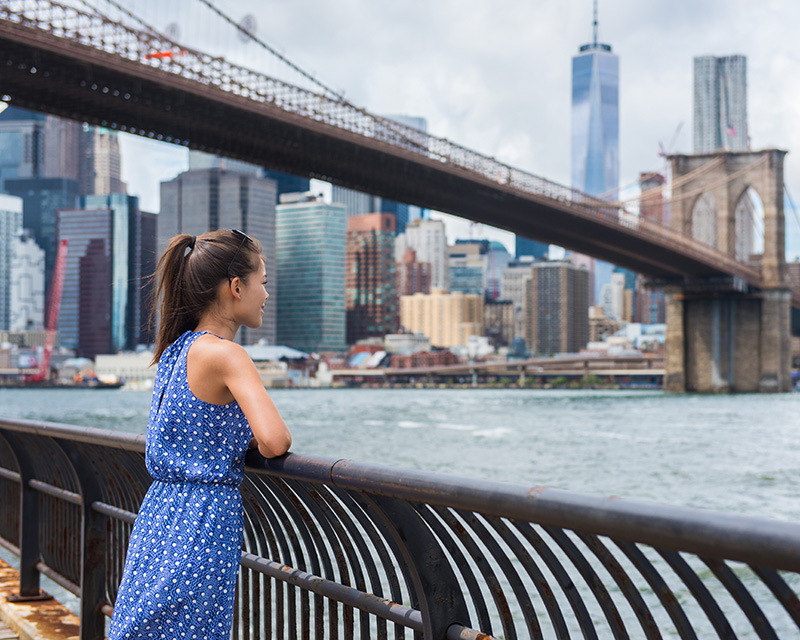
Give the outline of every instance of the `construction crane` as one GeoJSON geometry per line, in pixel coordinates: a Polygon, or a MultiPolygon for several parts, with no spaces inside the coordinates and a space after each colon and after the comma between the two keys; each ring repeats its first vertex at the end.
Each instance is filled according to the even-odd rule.
{"type": "Polygon", "coordinates": [[[46,337],[43,354],[40,362],[38,371],[25,379],[26,382],[40,383],[45,382],[49,379],[50,363],[54,346],[64,282],[68,247],[68,239],[62,239],[59,244],[57,252],[47,311],[47,318],[46,337]]]}
{"type": "Polygon", "coordinates": [[[678,136],[683,126],[683,120],[678,125],[668,146],[666,149],[660,140],[658,144],[659,149],[658,154],[659,157],[665,158],[673,152],[678,136]]]}

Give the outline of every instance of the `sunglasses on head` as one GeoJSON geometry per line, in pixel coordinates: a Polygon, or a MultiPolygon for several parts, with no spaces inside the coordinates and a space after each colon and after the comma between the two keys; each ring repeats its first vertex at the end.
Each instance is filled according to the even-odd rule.
{"type": "Polygon", "coordinates": [[[250,240],[252,243],[252,238],[245,233],[240,230],[236,229],[230,229],[229,231],[236,236],[241,237],[241,241],[228,266],[226,273],[228,280],[232,280],[230,270],[234,263],[245,241],[250,240]]]}

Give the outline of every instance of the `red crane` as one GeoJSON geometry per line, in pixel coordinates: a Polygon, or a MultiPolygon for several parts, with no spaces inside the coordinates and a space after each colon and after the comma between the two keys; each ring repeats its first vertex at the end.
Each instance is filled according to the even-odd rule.
{"type": "Polygon", "coordinates": [[[49,379],[49,371],[51,358],[54,346],[64,282],[68,245],[68,239],[62,239],[58,247],[47,310],[47,318],[46,337],[43,355],[40,363],[38,372],[28,377],[27,382],[42,382],[49,379]]]}

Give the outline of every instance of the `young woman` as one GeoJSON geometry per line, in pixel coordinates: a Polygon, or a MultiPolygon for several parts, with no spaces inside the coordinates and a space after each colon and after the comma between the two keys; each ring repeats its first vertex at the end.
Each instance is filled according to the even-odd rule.
{"type": "Polygon", "coordinates": [[[251,441],[266,458],[283,455],[291,445],[291,434],[263,386],[255,366],[243,348],[232,341],[239,327],[260,328],[267,298],[265,262],[260,243],[238,230],[210,232],[199,236],[175,236],[156,267],[159,326],[153,359],[158,365],[146,439],[146,466],[154,481],[144,499],[131,535],[122,581],[117,596],[108,640],[131,639],[229,640],[242,542],[243,511],[239,487],[243,477],[244,457],[251,441]]]}

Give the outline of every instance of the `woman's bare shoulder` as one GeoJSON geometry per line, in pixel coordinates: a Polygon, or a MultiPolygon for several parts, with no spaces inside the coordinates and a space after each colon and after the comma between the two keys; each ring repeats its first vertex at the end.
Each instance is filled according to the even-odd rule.
{"type": "Polygon", "coordinates": [[[214,335],[204,334],[197,338],[190,351],[195,357],[199,364],[213,366],[218,369],[222,369],[230,367],[238,367],[245,363],[253,363],[243,346],[229,340],[221,339],[214,335]]]}

